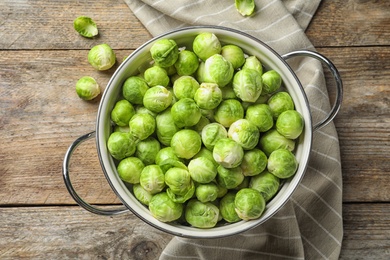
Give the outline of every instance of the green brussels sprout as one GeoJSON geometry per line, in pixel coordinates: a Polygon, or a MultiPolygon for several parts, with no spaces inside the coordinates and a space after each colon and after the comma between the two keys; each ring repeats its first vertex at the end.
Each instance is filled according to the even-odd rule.
{"type": "Polygon", "coordinates": [[[116,61],[116,56],[114,52],[108,44],[102,44],[96,45],[90,49],[89,53],[88,54],[88,62],[96,69],[101,71],[103,70],[107,70],[114,66],[114,65],[116,61]]]}
{"type": "Polygon", "coordinates": [[[267,103],[269,105],[273,115],[274,120],[276,120],[279,115],[283,112],[287,110],[293,110],[294,108],[294,103],[289,93],[282,91],[276,93],[269,98],[267,103]]]}
{"type": "Polygon", "coordinates": [[[215,144],[213,151],[213,156],[216,162],[226,168],[234,168],[240,165],[242,161],[244,154],[244,152],[242,146],[233,140],[228,138],[223,138],[218,140],[215,144]]]}
{"type": "Polygon", "coordinates": [[[199,64],[198,68],[194,76],[198,82],[202,83],[205,82],[204,76],[205,74],[205,62],[201,61],[199,64]]]}
{"type": "Polygon", "coordinates": [[[226,168],[220,165],[217,169],[217,175],[216,180],[219,185],[228,189],[233,189],[237,187],[243,182],[245,177],[242,173],[242,169],[240,167],[230,168],[226,168]]]}
{"type": "Polygon", "coordinates": [[[98,29],[96,23],[89,17],[83,16],[79,16],[73,21],[74,29],[81,35],[87,38],[92,38],[97,35],[98,35],[98,29]]]}
{"type": "Polygon", "coordinates": [[[171,141],[171,146],[173,149],[175,153],[179,158],[190,159],[200,151],[202,142],[201,139],[200,135],[195,131],[190,129],[183,129],[174,134],[171,141]]]}
{"type": "Polygon", "coordinates": [[[171,192],[178,195],[185,195],[188,191],[189,188],[190,190],[192,179],[191,181],[191,176],[188,170],[176,167],[172,167],[165,172],[165,181],[166,185],[170,188],[171,192]]]}
{"type": "Polygon", "coordinates": [[[157,65],[164,68],[174,65],[178,58],[179,54],[179,52],[177,44],[174,40],[170,39],[160,39],[153,43],[153,44],[150,50],[151,55],[156,64],[157,65]]]}
{"type": "Polygon", "coordinates": [[[168,159],[171,159],[179,161],[179,159],[174,152],[173,148],[169,146],[161,149],[157,152],[155,159],[155,163],[159,165],[161,165],[162,162],[168,159]]]}
{"type": "Polygon", "coordinates": [[[129,133],[129,128],[128,124],[127,126],[120,126],[116,125],[115,127],[114,125],[114,132],[118,132],[129,133]]]}
{"type": "Polygon", "coordinates": [[[261,74],[255,70],[249,69],[242,69],[235,74],[233,80],[233,89],[237,97],[246,102],[255,102],[259,98],[262,91],[262,83],[261,74]]]}
{"type": "Polygon", "coordinates": [[[249,16],[253,14],[255,9],[255,7],[256,5],[254,0],[235,0],[235,6],[237,11],[243,16],[249,16]]]}
{"type": "Polygon", "coordinates": [[[171,114],[173,119],[175,123],[179,128],[192,126],[196,125],[199,121],[201,117],[201,112],[199,108],[196,104],[194,100],[189,98],[185,98],[178,100],[176,103],[172,105],[171,110],[171,114]]]}
{"type": "Polygon", "coordinates": [[[210,150],[212,151],[214,148],[215,144],[218,140],[223,138],[227,138],[228,134],[226,128],[222,125],[218,123],[210,123],[203,128],[201,134],[202,141],[205,147],[210,150]]]}
{"type": "Polygon", "coordinates": [[[175,168],[178,168],[183,169],[188,171],[188,170],[187,166],[180,160],[180,157],[179,160],[178,160],[174,158],[168,158],[160,162],[159,166],[160,166],[164,173],[166,173],[169,169],[177,167],[175,168]]]}
{"type": "Polygon", "coordinates": [[[135,184],[134,186],[133,184],[133,193],[137,200],[139,201],[143,204],[147,206],[148,206],[153,196],[152,194],[147,191],[139,184],[135,184]]]}
{"type": "Polygon", "coordinates": [[[157,113],[151,111],[145,107],[141,105],[137,105],[135,108],[135,113],[138,114],[143,114],[145,113],[150,115],[155,118],[156,118],[157,114],[157,113]]]}
{"type": "Polygon", "coordinates": [[[259,142],[260,149],[268,156],[274,151],[281,148],[286,149],[292,152],[295,148],[295,141],[292,140],[287,138],[282,135],[275,129],[271,129],[261,136],[259,142]]]}
{"type": "Polygon", "coordinates": [[[304,126],[304,120],[301,114],[295,110],[286,110],[280,114],[275,124],[276,128],[277,131],[281,134],[287,138],[291,139],[295,139],[299,137],[301,134],[303,130],[304,126]]]}
{"type": "Polygon", "coordinates": [[[209,124],[210,124],[210,120],[206,117],[205,116],[201,116],[200,120],[199,121],[196,125],[189,127],[188,128],[193,130],[199,133],[200,135],[201,133],[203,129],[203,128],[209,124]]]}
{"type": "Polygon", "coordinates": [[[221,89],[222,93],[222,98],[223,100],[232,99],[237,99],[237,97],[235,93],[231,84],[230,84],[226,86],[221,89]]]}
{"type": "Polygon", "coordinates": [[[264,212],[266,203],[262,195],[257,190],[250,188],[245,188],[238,191],[235,197],[235,210],[238,216],[242,219],[246,221],[259,218],[262,214],[264,212]]]}
{"type": "Polygon", "coordinates": [[[247,108],[245,116],[245,118],[257,127],[260,132],[265,132],[269,130],[273,127],[274,124],[272,112],[268,104],[254,104],[256,105],[251,105],[247,108]]]}
{"type": "Polygon", "coordinates": [[[219,210],[217,206],[210,202],[203,203],[195,199],[191,199],[187,204],[185,211],[185,219],[191,226],[199,228],[210,228],[214,227],[217,223],[219,219],[219,210]]]}
{"type": "Polygon", "coordinates": [[[260,134],[257,127],[248,120],[246,119],[240,119],[231,124],[231,125],[228,130],[228,137],[230,138],[243,147],[243,149],[248,150],[253,149],[257,145],[259,140],[260,134]]]}
{"type": "Polygon", "coordinates": [[[263,86],[262,95],[267,94],[273,93],[279,89],[282,83],[282,79],[279,73],[274,70],[268,70],[270,71],[266,71],[262,76],[263,86]]]}
{"type": "Polygon", "coordinates": [[[191,181],[189,186],[185,188],[185,192],[182,193],[184,194],[180,194],[180,195],[173,192],[171,188],[168,188],[166,191],[171,200],[178,203],[185,203],[185,202],[193,197],[196,189],[194,184],[193,181],[191,181]]]}
{"type": "Polygon", "coordinates": [[[158,85],[150,88],[145,92],[143,99],[143,105],[152,112],[159,113],[161,112],[170,106],[172,102],[172,94],[168,89],[163,86],[158,85]]]}
{"type": "Polygon", "coordinates": [[[224,196],[223,196],[220,202],[219,206],[220,214],[221,214],[223,219],[229,223],[234,223],[240,221],[241,219],[237,214],[235,210],[235,206],[234,202],[236,194],[233,192],[229,192],[224,196]]]}
{"type": "Polygon", "coordinates": [[[221,55],[232,64],[233,68],[236,69],[240,68],[245,62],[245,56],[243,50],[239,47],[238,46],[229,44],[230,45],[226,45],[221,48],[221,55]]]}
{"type": "Polygon", "coordinates": [[[153,196],[149,203],[149,209],[153,217],[162,222],[171,222],[176,220],[180,218],[183,213],[183,208],[184,208],[183,204],[172,201],[166,192],[162,192],[153,196]]]}
{"type": "Polygon", "coordinates": [[[234,73],[234,69],[231,63],[225,59],[222,55],[218,54],[214,54],[214,55],[208,58],[205,62],[204,68],[203,75],[204,82],[212,83],[216,83],[219,87],[223,87],[227,85],[233,78],[234,73]]]}
{"type": "Polygon", "coordinates": [[[148,165],[143,168],[143,169],[140,176],[140,185],[147,191],[152,194],[156,194],[162,191],[165,187],[165,177],[164,173],[160,167],[161,166],[155,165],[148,165]]]}
{"type": "Polygon", "coordinates": [[[95,98],[101,93],[100,88],[98,84],[95,79],[89,76],[84,76],[77,81],[75,88],[76,88],[76,92],[79,97],[84,100],[91,100],[95,98]]]}
{"type": "Polygon", "coordinates": [[[136,144],[135,140],[129,133],[119,132],[115,132],[111,133],[107,141],[107,147],[109,152],[115,159],[120,160],[124,159],[124,158],[132,156],[135,152],[136,148],[136,144]]]}
{"type": "Polygon", "coordinates": [[[128,126],[129,124],[130,119],[135,115],[135,110],[131,103],[124,99],[125,100],[121,100],[117,101],[113,108],[111,112],[111,119],[116,125],[121,126],[128,126]]]}
{"type": "Polygon", "coordinates": [[[179,100],[183,98],[189,98],[193,99],[195,94],[195,93],[200,86],[196,79],[191,76],[182,76],[180,77],[174,81],[173,88],[174,96],[179,100]]]}
{"type": "Polygon", "coordinates": [[[204,157],[208,159],[213,163],[215,167],[217,167],[220,165],[214,160],[212,151],[211,151],[204,147],[201,147],[200,151],[194,156],[193,155],[193,159],[199,158],[200,157],[204,157]]]}
{"type": "Polygon", "coordinates": [[[215,179],[215,178],[217,174],[217,168],[213,162],[209,158],[205,157],[196,157],[198,158],[193,158],[188,164],[188,170],[192,179],[197,182],[200,183],[204,183],[202,184],[208,183],[215,179]]]}
{"type": "Polygon", "coordinates": [[[276,194],[279,189],[280,183],[280,179],[266,170],[264,171],[258,175],[252,177],[249,184],[249,187],[259,191],[264,198],[267,203],[275,194],[276,194]]]}
{"type": "Polygon", "coordinates": [[[132,76],[128,78],[127,78],[124,83],[122,89],[122,93],[124,98],[133,104],[143,105],[143,98],[146,92],[149,88],[149,87],[144,79],[138,76],[132,76]]]}
{"type": "Polygon", "coordinates": [[[153,137],[149,136],[149,137],[137,143],[135,155],[146,165],[156,164],[155,163],[155,159],[157,154],[161,148],[160,142],[153,137]]]}
{"type": "Polygon", "coordinates": [[[130,133],[131,134],[140,140],[143,140],[147,138],[154,133],[156,125],[155,118],[148,114],[135,114],[131,119],[129,123],[130,131],[129,129],[130,133]]]}
{"type": "Polygon", "coordinates": [[[150,87],[158,86],[158,85],[162,86],[167,87],[170,81],[170,79],[168,75],[167,76],[167,72],[165,69],[158,66],[154,66],[149,68],[144,72],[144,78],[147,83],[150,87]]]}
{"type": "Polygon", "coordinates": [[[211,182],[209,183],[204,184],[200,184],[196,187],[195,191],[195,195],[197,199],[201,202],[205,203],[206,202],[211,202],[217,199],[219,190],[217,185],[214,183],[211,182]]]}
{"type": "Polygon", "coordinates": [[[294,154],[290,151],[286,149],[279,149],[274,151],[269,155],[267,167],[268,171],[277,177],[281,179],[285,179],[290,177],[294,175],[298,167],[298,162],[294,154]]]}
{"type": "Polygon", "coordinates": [[[262,64],[259,59],[255,56],[250,56],[246,58],[245,62],[242,67],[242,69],[252,69],[258,71],[260,74],[261,76],[263,73],[263,68],[262,64]]]}
{"type": "Polygon", "coordinates": [[[231,124],[239,119],[245,118],[244,117],[244,110],[241,104],[238,100],[233,99],[229,99],[227,100],[223,100],[220,104],[216,109],[214,116],[215,121],[221,124],[226,127],[230,127],[231,124]]]}
{"type": "Polygon", "coordinates": [[[222,100],[222,92],[218,85],[214,83],[201,83],[199,88],[195,91],[194,99],[199,108],[209,110],[215,109],[221,102],[222,100]]]}
{"type": "Polygon", "coordinates": [[[118,174],[121,179],[122,180],[128,183],[135,184],[139,183],[140,181],[140,176],[142,171],[145,166],[144,164],[139,158],[135,157],[127,157],[119,162],[117,169],[118,174]]]}
{"type": "Polygon", "coordinates": [[[250,177],[246,176],[244,176],[244,180],[239,185],[232,190],[235,190],[237,191],[242,189],[244,188],[248,188],[249,187],[250,177]]]}
{"type": "Polygon", "coordinates": [[[195,38],[193,42],[193,50],[196,55],[202,60],[204,61],[210,57],[215,54],[219,54],[221,51],[221,44],[219,40],[215,34],[207,32],[203,32],[203,33],[198,34],[195,38]]]}
{"type": "Polygon", "coordinates": [[[229,190],[225,187],[222,186],[217,183],[218,191],[218,196],[216,197],[220,198],[224,197],[228,192],[229,190]]]}
{"type": "Polygon", "coordinates": [[[180,129],[175,123],[172,116],[171,111],[170,109],[166,109],[166,110],[156,116],[156,132],[158,140],[165,146],[169,146],[172,138],[175,133],[180,129]]]}
{"type": "Polygon", "coordinates": [[[199,66],[199,61],[197,56],[194,52],[187,50],[182,50],[179,54],[178,58],[174,65],[175,68],[178,75],[182,76],[187,75],[191,75],[195,73],[199,66]]]}
{"type": "Polygon", "coordinates": [[[265,170],[267,166],[267,157],[265,153],[259,149],[253,149],[245,152],[244,155],[242,162],[240,166],[242,170],[243,175],[246,176],[254,176],[259,174],[265,170]]]}

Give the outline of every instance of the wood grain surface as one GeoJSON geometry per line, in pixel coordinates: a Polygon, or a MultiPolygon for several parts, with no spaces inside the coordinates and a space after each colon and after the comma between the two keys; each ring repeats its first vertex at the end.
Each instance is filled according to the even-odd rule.
{"type": "MultiPolygon", "coordinates": [[[[116,0],[84,1],[67,0],[59,1],[28,0],[24,1],[2,0],[0,7],[0,259],[76,259],[156,259],[171,237],[149,226],[130,213],[119,216],[107,217],[94,215],[77,206],[66,189],[62,178],[61,169],[66,148],[78,137],[94,130],[99,100],[90,102],[80,101],[74,90],[75,82],[82,76],[89,75],[96,78],[103,91],[110,77],[122,59],[151,37],[124,2],[116,0]],[[118,61],[115,67],[105,72],[98,72],[89,65],[86,58],[90,47],[103,42],[109,43],[116,52],[118,61]],[[81,37],[73,30],[73,20],[80,15],[90,16],[96,21],[100,30],[100,36],[91,40],[81,37]]],[[[341,259],[386,259],[390,258],[390,88],[390,1],[336,0],[323,0],[306,33],[318,51],[332,60],[340,71],[344,84],[344,98],[342,107],[335,120],[339,136],[343,174],[343,197],[344,237],[341,259]]],[[[121,204],[105,179],[100,167],[94,141],[90,140],[80,145],[72,158],[70,169],[72,182],[80,195],[88,202],[105,206],[113,206],[121,204]]],[[[331,77],[327,74],[330,96],[334,95],[331,77]]]]}

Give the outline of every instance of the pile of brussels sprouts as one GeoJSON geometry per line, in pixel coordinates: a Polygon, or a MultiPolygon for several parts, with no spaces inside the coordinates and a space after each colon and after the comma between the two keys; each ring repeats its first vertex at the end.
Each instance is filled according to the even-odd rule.
{"type": "Polygon", "coordinates": [[[297,139],[303,131],[304,121],[300,113],[295,110],[293,101],[289,93],[283,90],[281,77],[275,70],[265,70],[257,57],[246,55],[240,47],[228,44],[222,46],[216,35],[206,32],[197,35],[193,41],[192,48],[179,47],[173,39],[159,39],[152,45],[150,52],[153,62],[138,75],[131,76],[123,83],[121,99],[116,103],[111,112],[111,119],[114,126],[107,143],[109,152],[116,161],[118,174],[141,203],[148,207],[153,216],[163,222],[177,221],[179,223],[199,228],[212,228],[219,222],[223,224],[259,218],[265,209],[266,204],[278,191],[283,180],[294,175],[298,167],[298,163],[293,153],[297,139]]]}

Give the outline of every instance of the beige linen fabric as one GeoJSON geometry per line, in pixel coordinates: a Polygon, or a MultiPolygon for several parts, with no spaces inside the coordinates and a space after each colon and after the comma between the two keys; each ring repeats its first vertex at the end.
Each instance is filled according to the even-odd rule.
{"type": "MultiPolygon", "coordinates": [[[[186,259],[233,259],[237,260],[260,259],[338,259],[343,236],[342,215],[342,182],[340,156],[338,137],[333,122],[315,132],[309,165],[303,180],[290,200],[277,214],[265,223],[251,230],[231,237],[216,239],[191,239],[176,237],[171,241],[160,256],[161,260],[186,259]]],[[[193,25],[217,25],[239,29],[260,39],[281,54],[300,49],[315,49],[304,33],[321,0],[257,0],[255,14],[250,17],[243,17],[236,11],[233,0],[125,0],[129,7],[150,32],[155,36],[177,28],[193,25]]],[[[318,122],[325,117],[330,109],[330,105],[321,63],[308,57],[295,59],[288,61],[300,79],[309,99],[314,122],[318,122]]]]}

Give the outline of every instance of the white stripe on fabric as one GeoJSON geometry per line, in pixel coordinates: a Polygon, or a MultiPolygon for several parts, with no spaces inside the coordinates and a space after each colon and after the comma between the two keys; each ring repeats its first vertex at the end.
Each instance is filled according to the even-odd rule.
{"type": "Polygon", "coordinates": [[[299,236],[282,236],[267,232],[263,232],[265,233],[259,233],[253,234],[255,233],[248,233],[250,234],[244,233],[240,234],[240,236],[245,237],[252,237],[267,236],[271,236],[279,239],[290,240],[297,240],[295,239],[301,240],[301,237],[299,236]]]}
{"type": "Polygon", "coordinates": [[[296,10],[299,14],[303,14],[311,18],[313,17],[313,15],[309,13],[304,11],[301,9],[295,7],[293,8],[295,12],[296,10]]]}
{"type": "Polygon", "coordinates": [[[318,91],[322,95],[327,98],[329,97],[327,93],[326,93],[322,90],[316,85],[312,84],[309,84],[305,86],[305,90],[308,88],[314,89],[318,91]]]}
{"type": "Polygon", "coordinates": [[[262,32],[267,30],[275,26],[277,26],[278,23],[286,19],[287,18],[292,17],[290,16],[292,15],[288,14],[282,17],[265,27],[261,29],[251,30],[244,30],[247,32],[262,32]]]}
{"type": "Polygon", "coordinates": [[[284,39],[289,37],[299,32],[302,32],[302,29],[300,28],[296,30],[277,39],[271,41],[267,41],[266,44],[274,43],[280,41],[284,40],[284,39]]]}
{"type": "Polygon", "coordinates": [[[199,0],[201,1],[196,1],[187,5],[184,5],[178,8],[172,13],[169,15],[173,16],[178,12],[190,6],[192,6],[200,3],[206,1],[204,0],[199,0]]]}
{"type": "Polygon", "coordinates": [[[339,141],[337,137],[332,135],[330,135],[326,133],[320,129],[315,132],[316,133],[326,136],[327,138],[328,136],[328,138],[333,140],[337,142],[338,144],[339,142],[339,141]]]}
{"type": "Polygon", "coordinates": [[[316,106],[312,105],[310,105],[310,108],[314,110],[316,110],[324,114],[325,115],[329,114],[328,113],[328,112],[316,106]]]}
{"type": "Polygon", "coordinates": [[[165,14],[162,14],[160,15],[154,19],[151,20],[146,23],[145,26],[148,26],[153,23],[157,21],[161,18],[165,16],[165,14]]]}
{"type": "Polygon", "coordinates": [[[331,160],[336,162],[337,164],[341,166],[341,165],[340,161],[336,158],[328,155],[324,153],[318,151],[314,149],[311,151],[319,155],[327,158],[331,160]]]}
{"type": "Polygon", "coordinates": [[[314,246],[315,245],[311,243],[306,237],[302,236],[303,240],[308,244],[317,252],[318,252],[318,254],[322,256],[324,259],[328,259],[328,257],[323,254],[319,249],[314,246]]]}
{"type": "Polygon", "coordinates": [[[311,166],[308,166],[308,169],[312,170],[320,174],[329,181],[338,189],[341,191],[342,191],[342,188],[333,180],[325,174],[319,170],[311,166]]]}
{"type": "Polygon", "coordinates": [[[133,11],[134,14],[136,14],[146,6],[146,4],[144,4],[142,5],[133,11]]]}
{"type": "Polygon", "coordinates": [[[225,12],[233,7],[234,9],[234,4],[231,5],[226,8],[214,13],[206,14],[208,15],[203,15],[198,17],[190,23],[194,23],[193,24],[197,22],[200,19],[205,17],[209,17],[217,15],[225,12]]]}

